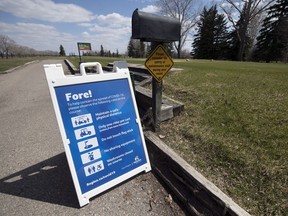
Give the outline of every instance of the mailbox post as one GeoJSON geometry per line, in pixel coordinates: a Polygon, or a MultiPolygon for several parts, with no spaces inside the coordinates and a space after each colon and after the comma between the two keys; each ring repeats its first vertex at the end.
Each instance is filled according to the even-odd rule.
{"type": "Polygon", "coordinates": [[[162,101],[162,90],[163,84],[162,79],[169,70],[173,66],[173,62],[171,58],[167,56],[166,51],[163,49],[162,44],[172,42],[179,41],[180,37],[181,26],[179,20],[171,17],[164,16],[160,16],[153,14],[139,11],[137,9],[133,12],[132,19],[132,39],[139,39],[142,41],[151,42],[151,48],[152,54],[148,58],[145,63],[145,65],[153,76],[152,83],[152,96],[153,128],[154,132],[159,131],[160,129],[160,117],[162,101]],[[159,58],[161,60],[160,65],[156,61],[152,68],[159,67],[157,72],[154,74],[153,68],[152,70],[147,63],[153,56],[157,51],[158,48],[163,51],[159,56],[163,53],[164,59],[159,58]],[[166,62],[166,58],[170,59],[170,64],[166,62]],[[164,71],[166,67],[167,71],[164,71]]]}
{"type": "MultiPolygon", "coordinates": [[[[158,81],[153,77],[152,80],[152,104],[153,122],[153,128],[154,132],[158,132],[160,129],[160,118],[162,102],[162,98],[163,82],[162,80],[158,81]]],[[[162,45],[161,43],[157,42],[152,42],[151,45],[151,51],[155,50],[156,49],[158,45],[162,45]]]]}

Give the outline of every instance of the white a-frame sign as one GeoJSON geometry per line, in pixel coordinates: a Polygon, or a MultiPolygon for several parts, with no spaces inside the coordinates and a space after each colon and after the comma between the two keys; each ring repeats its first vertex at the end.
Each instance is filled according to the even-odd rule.
{"type": "Polygon", "coordinates": [[[123,66],[123,62],[115,62],[113,72],[104,73],[100,64],[96,62],[92,63],[82,63],[80,66],[80,72],[81,76],[65,76],[61,64],[44,65],[45,72],[57,120],[64,146],[66,155],[78,198],[81,207],[89,203],[90,198],[110,188],[143,171],[147,172],[151,169],[141,125],[129,72],[128,68],[123,66]],[[93,66],[97,68],[97,73],[91,74],[86,73],[86,68],[93,66]]]}

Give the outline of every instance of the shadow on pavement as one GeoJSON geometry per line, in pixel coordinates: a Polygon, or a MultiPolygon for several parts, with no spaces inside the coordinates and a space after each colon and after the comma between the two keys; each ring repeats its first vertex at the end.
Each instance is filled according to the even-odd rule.
{"type": "Polygon", "coordinates": [[[2,193],[45,202],[76,208],[80,208],[79,207],[76,194],[66,158],[65,153],[61,153],[51,158],[15,173],[1,179],[0,182],[0,193],[2,193]]]}

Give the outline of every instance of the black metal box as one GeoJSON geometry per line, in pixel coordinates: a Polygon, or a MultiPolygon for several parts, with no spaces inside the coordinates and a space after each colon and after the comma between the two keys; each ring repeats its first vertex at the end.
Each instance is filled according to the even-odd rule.
{"type": "Polygon", "coordinates": [[[132,38],[135,39],[141,39],[142,41],[157,42],[169,42],[178,41],[180,37],[180,29],[181,31],[180,23],[178,19],[166,16],[161,16],[149,13],[138,11],[138,9],[137,9],[133,12],[132,19],[132,38]]]}

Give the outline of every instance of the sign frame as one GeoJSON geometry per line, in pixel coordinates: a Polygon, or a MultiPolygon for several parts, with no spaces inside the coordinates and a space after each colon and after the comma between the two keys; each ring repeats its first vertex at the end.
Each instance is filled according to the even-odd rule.
{"type": "Polygon", "coordinates": [[[153,77],[159,82],[161,82],[161,81],[164,77],[170,70],[173,67],[174,63],[172,59],[167,52],[163,46],[161,44],[157,46],[149,56],[145,62],[145,66],[153,77]],[[157,71],[160,71],[161,75],[158,75],[157,77],[157,71]],[[153,60],[152,65],[148,64],[153,60]],[[159,57],[156,56],[158,53],[159,57]]]}
{"type": "MultiPolygon", "coordinates": [[[[149,172],[151,168],[143,132],[134,94],[133,88],[128,68],[119,68],[115,65],[115,72],[103,73],[101,64],[97,62],[83,63],[80,66],[80,70],[81,76],[65,76],[63,69],[61,64],[56,64],[44,65],[44,68],[53,105],[57,120],[66,155],[69,167],[80,206],[81,207],[89,203],[89,199],[99,194],[144,171],[149,172]],[[76,163],[73,159],[73,153],[70,147],[71,142],[67,133],[64,120],[65,116],[61,111],[60,105],[61,101],[58,101],[56,88],[61,87],[68,88],[81,85],[91,85],[99,83],[114,81],[118,82],[121,80],[127,81],[127,86],[131,99],[135,113],[136,126],[139,130],[140,139],[142,143],[141,147],[143,152],[144,158],[143,162],[134,168],[122,173],[114,178],[83,193],[83,188],[80,187],[81,179],[75,167],[76,163]],[[90,66],[96,66],[98,74],[90,75],[86,74],[85,68],[90,66]]],[[[75,135],[76,137],[76,132],[74,130],[75,135]]]]}
{"type": "Polygon", "coordinates": [[[78,46],[78,50],[91,50],[91,43],[82,42],[78,42],[77,44],[78,46]]]}
{"type": "Polygon", "coordinates": [[[82,62],[81,55],[81,51],[80,53],[81,49],[83,51],[89,51],[93,50],[91,48],[91,43],[85,42],[77,42],[77,45],[79,57],[80,63],[82,62]]]}

